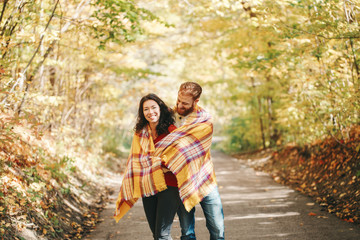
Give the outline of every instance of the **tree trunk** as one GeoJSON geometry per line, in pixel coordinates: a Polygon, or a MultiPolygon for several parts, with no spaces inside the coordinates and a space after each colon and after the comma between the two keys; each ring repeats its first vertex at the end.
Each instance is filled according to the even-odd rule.
{"type": "MultiPolygon", "coordinates": [[[[267,148],[266,147],[266,142],[265,137],[264,126],[262,116],[262,108],[261,99],[258,95],[257,97],[258,105],[258,109],[259,121],[261,134],[262,140],[263,149],[267,148]]],[[[254,90],[254,93],[256,93],[256,88],[255,83],[253,78],[251,78],[252,86],[254,90]]]]}
{"type": "Polygon", "coordinates": [[[262,140],[263,149],[267,148],[266,147],[266,143],[264,130],[264,126],[261,112],[262,107],[261,103],[261,99],[258,95],[257,100],[258,98],[258,103],[259,119],[261,132],[262,140]]]}

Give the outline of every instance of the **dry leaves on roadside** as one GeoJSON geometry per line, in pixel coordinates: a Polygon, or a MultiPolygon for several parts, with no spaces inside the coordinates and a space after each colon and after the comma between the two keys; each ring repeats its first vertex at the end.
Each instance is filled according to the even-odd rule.
{"type": "Polygon", "coordinates": [[[360,126],[354,126],[350,131],[349,140],[341,142],[331,137],[316,141],[312,144],[303,147],[293,146],[288,146],[280,151],[273,153],[272,157],[267,163],[257,166],[258,169],[271,173],[274,179],[278,182],[291,186],[298,191],[312,197],[327,211],[348,222],[360,223],[360,130],[360,126]]]}

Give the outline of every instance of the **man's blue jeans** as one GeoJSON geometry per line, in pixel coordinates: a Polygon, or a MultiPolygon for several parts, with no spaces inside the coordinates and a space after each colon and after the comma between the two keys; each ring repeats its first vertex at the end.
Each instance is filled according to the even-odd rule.
{"type": "MultiPolygon", "coordinates": [[[[224,234],[224,217],[222,205],[219,193],[217,187],[199,203],[202,207],[206,220],[206,225],[209,231],[210,235],[210,240],[214,240],[225,239],[224,234]]],[[[196,240],[195,233],[195,206],[189,213],[182,207],[180,207],[177,213],[178,214],[181,227],[182,237],[181,235],[181,240],[196,240]]]]}

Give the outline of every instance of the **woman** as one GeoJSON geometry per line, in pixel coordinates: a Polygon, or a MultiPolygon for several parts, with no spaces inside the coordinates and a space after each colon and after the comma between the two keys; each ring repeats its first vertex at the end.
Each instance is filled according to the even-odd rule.
{"type": "Polygon", "coordinates": [[[143,198],[145,211],[154,239],[171,239],[170,232],[172,222],[177,208],[181,212],[180,216],[190,214],[182,219],[191,219],[191,224],[180,222],[182,235],[186,238],[190,229],[186,227],[194,224],[193,208],[217,187],[210,151],[213,128],[210,114],[199,107],[188,116],[184,125],[171,132],[173,120],[171,111],[155,94],[149,94],[142,99],[139,106],[139,112],[131,149],[115,209],[114,219],[118,222],[134,205],[139,198],[143,198]],[[171,177],[171,173],[164,174],[164,165],[176,175],[178,188],[171,186],[171,177]],[[180,201],[179,193],[183,201],[180,201]]]}
{"type": "MultiPolygon", "coordinates": [[[[158,192],[154,195],[142,197],[144,209],[149,226],[153,234],[154,239],[171,239],[171,227],[175,214],[180,206],[183,208],[179,195],[177,185],[177,181],[175,175],[168,171],[165,166],[161,165],[163,169],[167,188],[166,190],[158,192]]],[[[157,143],[172,131],[176,129],[174,123],[173,112],[156,94],[148,94],[141,99],[139,106],[137,121],[135,128],[135,135],[147,135],[151,136],[150,140],[155,147],[157,143]]],[[[161,161],[160,159],[152,159],[152,162],[156,160],[161,161]]],[[[149,154],[151,154],[151,146],[149,149],[149,154]]],[[[147,159],[144,167],[148,164],[147,159]]]]}

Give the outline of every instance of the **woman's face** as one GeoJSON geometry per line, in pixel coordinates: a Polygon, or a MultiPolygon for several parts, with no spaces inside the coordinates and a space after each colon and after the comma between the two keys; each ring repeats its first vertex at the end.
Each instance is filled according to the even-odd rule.
{"type": "Polygon", "coordinates": [[[158,123],[160,116],[160,108],[158,104],[153,100],[148,100],[144,102],[143,107],[143,113],[146,119],[149,123],[158,123]]]}

